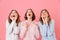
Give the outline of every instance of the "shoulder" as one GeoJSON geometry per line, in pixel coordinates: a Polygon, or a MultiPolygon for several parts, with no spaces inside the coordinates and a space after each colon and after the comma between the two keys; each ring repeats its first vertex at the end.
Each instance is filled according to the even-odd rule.
{"type": "Polygon", "coordinates": [[[8,22],[8,20],[5,21],[8,22]]]}
{"type": "Polygon", "coordinates": [[[25,22],[25,21],[21,21],[20,24],[26,23],[25,22]]]}
{"type": "Polygon", "coordinates": [[[54,25],[54,20],[52,18],[50,24],[52,24],[53,23],[54,25]]]}
{"type": "Polygon", "coordinates": [[[24,21],[22,21],[21,24],[24,24],[28,21],[26,20],[24,21]]]}
{"type": "Polygon", "coordinates": [[[35,21],[31,22],[36,25],[38,23],[35,21]]]}
{"type": "Polygon", "coordinates": [[[21,26],[25,26],[26,25],[26,21],[22,21],[20,24],[21,26]]]}
{"type": "Polygon", "coordinates": [[[32,26],[37,27],[38,27],[37,23],[38,22],[34,21],[32,22],[32,26]]]}
{"type": "Polygon", "coordinates": [[[54,22],[54,19],[51,19],[51,22],[54,22]]]}
{"type": "Polygon", "coordinates": [[[40,21],[36,24],[38,25],[42,25],[42,23],[40,21]]]}
{"type": "Polygon", "coordinates": [[[9,24],[8,20],[6,20],[6,24],[9,24]]]}
{"type": "Polygon", "coordinates": [[[36,25],[36,22],[34,21],[31,22],[33,23],[31,24],[36,25]]]}
{"type": "Polygon", "coordinates": [[[21,22],[19,22],[18,24],[20,27],[21,23],[21,22]]]}

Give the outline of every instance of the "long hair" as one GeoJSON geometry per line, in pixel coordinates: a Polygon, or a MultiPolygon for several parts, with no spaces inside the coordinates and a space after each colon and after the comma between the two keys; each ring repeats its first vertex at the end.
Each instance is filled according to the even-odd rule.
{"type": "Polygon", "coordinates": [[[35,15],[32,9],[27,9],[26,13],[25,14],[25,18],[24,16],[25,20],[29,19],[27,18],[27,14],[28,10],[31,10],[32,14],[33,14],[32,19],[32,21],[35,20],[35,15]]]}
{"type": "Polygon", "coordinates": [[[11,13],[14,11],[17,13],[17,17],[18,15],[16,22],[18,27],[18,23],[20,22],[20,17],[18,12],[16,11],[18,10],[11,10],[11,11],[8,17],[8,22],[11,23],[12,21],[10,18],[11,13]]]}
{"type": "Polygon", "coordinates": [[[43,11],[47,12],[48,16],[48,23],[47,21],[48,25],[50,25],[50,21],[51,21],[50,15],[47,9],[43,9],[40,14],[40,19],[39,20],[43,25],[43,21],[41,15],[43,11]]]}

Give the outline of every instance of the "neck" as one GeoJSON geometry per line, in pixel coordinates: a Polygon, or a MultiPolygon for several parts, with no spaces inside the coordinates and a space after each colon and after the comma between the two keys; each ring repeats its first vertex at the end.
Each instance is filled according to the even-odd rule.
{"type": "Polygon", "coordinates": [[[32,22],[32,18],[30,18],[29,17],[28,22],[32,22]]]}

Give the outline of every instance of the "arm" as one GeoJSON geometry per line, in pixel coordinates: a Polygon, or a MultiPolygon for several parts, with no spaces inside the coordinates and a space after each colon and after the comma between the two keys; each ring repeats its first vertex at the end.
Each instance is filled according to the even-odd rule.
{"type": "Polygon", "coordinates": [[[19,34],[20,33],[20,29],[21,23],[19,21],[18,26],[14,26],[14,30],[13,33],[15,34],[19,34]]]}
{"type": "Polygon", "coordinates": [[[50,25],[48,28],[48,36],[52,35],[54,32],[54,22],[55,21],[51,20],[50,25]]]}
{"type": "Polygon", "coordinates": [[[42,36],[46,36],[47,29],[46,28],[47,24],[43,24],[43,26],[40,21],[38,24],[38,25],[40,29],[40,32],[42,36]]]}
{"type": "Polygon", "coordinates": [[[18,27],[16,26],[15,28],[14,26],[14,30],[13,33],[18,35],[20,30],[19,27],[19,25],[18,27]]]}
{"type": "Polygon", "coordinates": [[[14,20],[10,25],[7,19],[6,24],[6,32],[7,34],[11,33],[13,26],[15,22],[14,20]]]}
{"type": "Polygon", "coordinates": [[[39,29],[37,25],[34,27],[36,27],[35,30],[35,35],[36,39],[39,39],[40,35],[39,29]]]}
{"type": "Polygon", "coordinates": [[[20,28],[20,39],[23,39],[24,38],[25,30],[26,32],[25,24],[26,23],[22,22],[20,28]]]}

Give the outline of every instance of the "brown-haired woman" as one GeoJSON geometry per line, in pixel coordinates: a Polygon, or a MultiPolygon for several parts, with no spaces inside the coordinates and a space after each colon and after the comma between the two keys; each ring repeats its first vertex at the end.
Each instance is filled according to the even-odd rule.
{"type": "Polygon", "coordinates": [[[26,13],[25,14],[25,20],[23,24],[22,22],[22,26],[20,28],[20,38],[23,40],[38,40],[39,36],[39,32],[38,27],[35,23],[34,21],[35,19],[35,15],[32,9],[27,9],[26,13]]]}
{"type": "Polygon", "coordinates": [[[54,28],[54,22],[51,18],[49,12],[48,13],[47,9],[43,9],[40,14],[40,19],[38,25],[40,29],[40,32],[42,36],[42,40],[56,40],[54,28]]]}
{"type": "Polygon", "coordinates": [[[20,17],[17,11],[18,10],[11,10],[10,15],[9,13],[8,20],[6,22],[6,40],[18,40],[19,36],[18,38],[19,33],[20,21],[20,17]]]}

